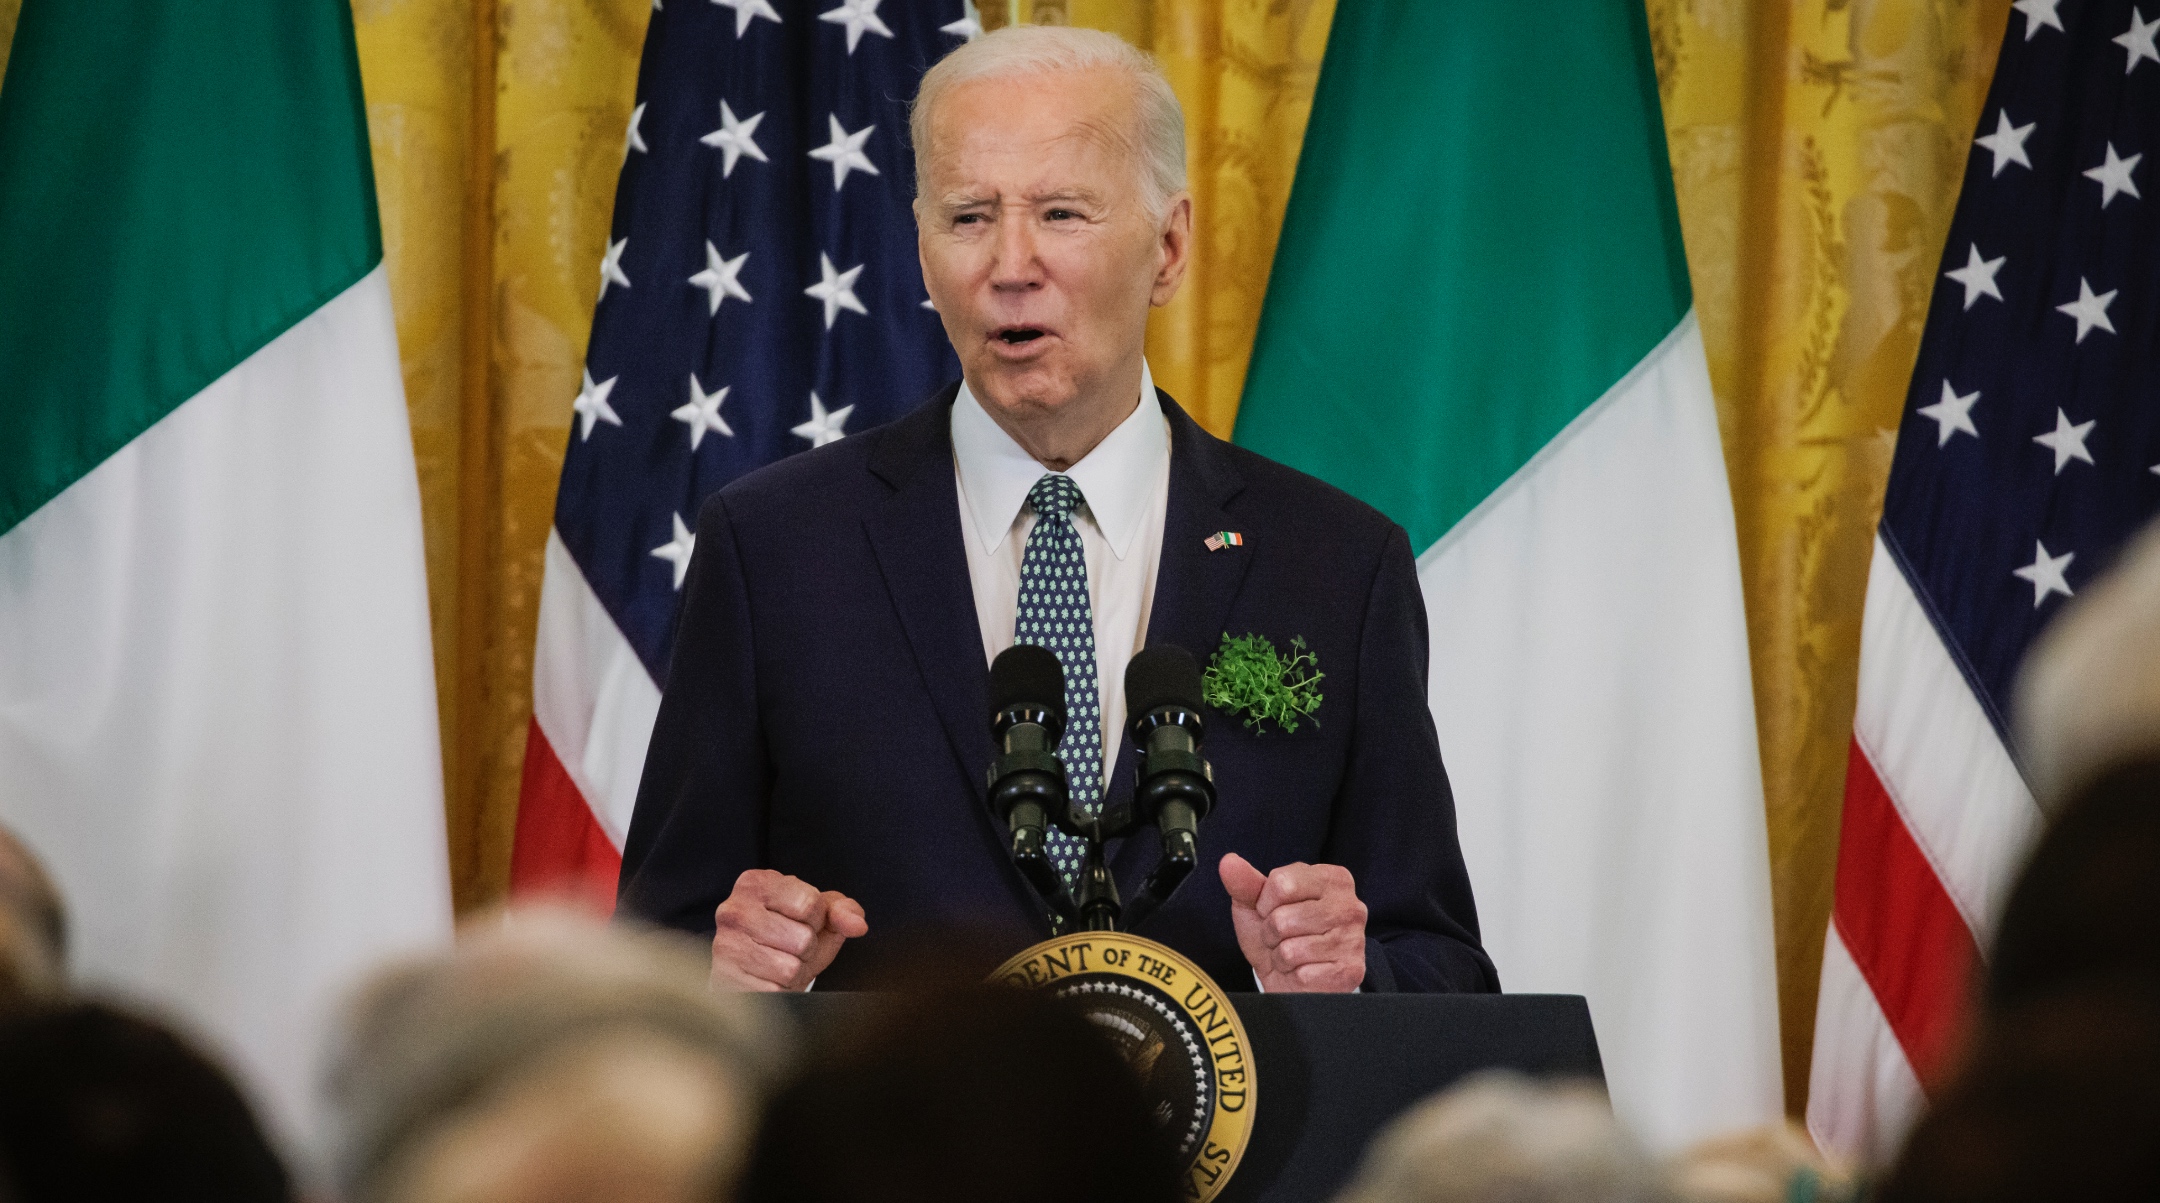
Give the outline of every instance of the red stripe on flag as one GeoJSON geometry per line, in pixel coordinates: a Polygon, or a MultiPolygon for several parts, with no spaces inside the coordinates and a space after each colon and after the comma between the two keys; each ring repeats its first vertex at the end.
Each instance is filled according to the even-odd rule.
{"type": "Polygon", "coordinates": [[[594,906],[603,914],[613,913],[622,857],[592,815],[590,806],[560,762],[535,719],[529,726],[511,868],[512,897],[552,896],[594,906]]]}
{"type": "Polygon", "coordinates": [[[1923,1086],[1933,1085],[1961,1025],[1969,972],[1979,959],[1973,936],[1856,739],[1850,749],[1832,919],[1923,1086]]]}

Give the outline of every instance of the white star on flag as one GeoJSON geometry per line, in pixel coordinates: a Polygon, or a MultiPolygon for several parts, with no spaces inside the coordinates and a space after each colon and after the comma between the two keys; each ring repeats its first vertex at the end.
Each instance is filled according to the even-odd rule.
{"type": "Polygon", "coordinates": [[[863,145],[875,130],[874,122],[851,134],[845,131],[835,115],[829,114],[830,141],[827,145],[808,151],[810,157],[830,162],[833,166],[834,188],[838,192],[850,170],[859,170],[874,176],[881,173],[862,151],[863,145]]]}
{"type": "Polygon", "coordinates": [[[709,317],[715,315],[725,297],[733,297],[746,302],[752,301],[752,297],[737,278],[749,256],[748,251],[730,260],[723,259],[709,240],[705,244],[707,268],[688,278],[688,282],[707,291],[709,298],[709,317]]]}
{"type": "Polygon", "coordinates": [[[2103,189],[2102,206],[2104,210],[2118,193],[2127,192],[2133,199],[2141,199],[2141,194],[2131,178],[2131,173],[2142,159],[2142,153],[2135,154],[2126,159],[2120,158],[2110,142],[2105,146],[2105,158],[2103,164],[2082,173],[2084,177],[2099,182],[2103,189]]]}
{"type": "Polygon", "coordinates": [[[694,550],[696,537],[694,531],[689,530],[678,513],[672,513],[673,538],[671,542],[655,548],[648,554],[671,562],[673,569],[673,588],[678,591],[682,588],[694,550]]]}
{"type": "Polygon", "coordinates": [[[820,258],[821,282],[805,288],[805,294],[821,301],[824,306],[824,323],[828,331],[833,326],[839,310],[843,308],[867,316],[869,312],[853,291],[855,282],[864,270],[864,265],[858,265],[844,272],[836,272],[828,256],[821,252],[820,258]]]}
{"type": "Polygon", "coordinates": [[[622,421],[609,404],[608,398],[619,377],[611,377],[604,382],[595,384],[588,368],[582,373],[582,389],[573,404],[573,409],[582,419],[581,439],[588,441],[598,421],[620,426],[622,421]]]}
{"type": "Polygon", "coordinates": [[[875,13],[882,0],[841,0],[840,7],[822,13],[818,20],[846,26],[846,45],[849,56],[854,53],[863,31],[867,29],[889,39],[893,38],[893,33],[875,13]]]}
{"type": "Polygon", "coordinates": [[[855,406],[851,404],[828,413],[814,389],[810,395],[811,416],[809,420],[792,428],[791,433],[810,441],[813,448],[821,447],[845,437],[844,425],[855,406]]]}
{"type": "Polygon", "coordinates": [[[1963,308],[1969,311],[1983,294],[1998,300],[2004,299],[1994,277],[2007,259],[2003,255],[1984,262],[1976,244],[1970,244],[1967,264],[1962,268],[1945,272],[1945,276],[1960,284],[1965,290],[1963,308]]]}
{"type": "Polygon", "coordinates": [[[620,260],[627,246],[627,238],[610,244],[604,255],[600,270],[600,286],[598,299],[604,300],[609,284],[616,284],[626,289],[631,288],[631,282],[620,266],[620,260]]]}
{"type": "Polygon", "coordinates": [[[2140,8],[2133,8],[2131,25],[2125,33],[2111,40],[2116,44],[2123,46],[2128,54],[2124,73],[2128,74],[2134,71],[2142,59],[2150,59],[2160,64],[2160,48],[2156,48],[2156,36],[2160,36],[2160,16],[2149,22],[2144,22],[2140,8]]]}
{"type": "Polygon", "coordinates": [[[735,34],[739,41],[755,17],[762,17],[781,24],[783,20],[767,0],[711,0],[716,5],[734,10],[736,26],[735,34]]]}
{"type": "Polygon", "coordinates": [[[2074,558],[2074,551],[2051,557],[2043,543],[2036,540],[2036,556],[2031,565],[2013,570],[2013,574],[2032,583],[2034,590],[2034,606],[2036,610],[2049,594],[2058,592],[2065,596],[2073,596],[2063,571],[2074,558]]]}
{"type": "Polygon", "coordinates": [[[2054,472],[2058,475],[2073,458],[2090,464],[2094,462],[2085,444],[2086,437],[2096,424],[2096,419],[2072,425],[2063,410],[2058,407],[2056,428],[2052,432],[2034,437],[2034,442],[2050,449],[2055,455],[2054,472]]]}
{"type": "Polygon", "coordinates": [[[968,10],[960,19],[940,27],[940,32],[971,41],[980,36],[983,31],[973,12],[968,10]]]}
{"type": "Polygon", "coordinates": [[[629,152],[648,153],[648,148],[642,137],[639,127],[647,105],[641,102],[633,110],[628,127],[623,157],[626,162],[629,152]]]}
{"type": "Polygon", "coordinates": [[[2030,41],[2040,27],[2051,27],[2059,31],[2065,30],[2057,11],[2061,0],[2016,0],[2012,7],[2026,17],[2025,40],[2030,41]]]}
{"type": "Polygon", "coordinates": [[[2076,342],[2081,344],[2085,336],[2096,326],[2112,334],[2116,332],[2106,312],[2119,290],[2111,290],[2104,294],[2094,295],[2085,278],[2080,276],[2080,296],[2076,301],[2056,306],[2057,311],[2073,316],[2077,321],[2076,342]]]}
{"type": "Polygon", "coordinates": [[[723,178],[729,178],[738,159],[746,155],[761,162],[770,161],[754,140],[753,134],[766,113],[760,112],[744,120],[737,120],[724,98],[720,103],[721,128],[700,136],[699,142],[719,148],[723,151],[723,178]]]}
{"type": "Polygon", "coordinates": [[[1938,447],[1945,446],[1956,433],[1964,432],[1977,438],[1979,433],[1970,416],[1971,410],[1982,394],[1978,390],[1963,396],[1957,395],[1946,379],[1943,383],[1941,400],[1932,405],[1920,408],[1917,413],[1938,422],[1938,447]]]}
{"type": "Polygon", "coordinates": [[[2032,165],[2023,146],[2035,127],[2036,122],[2013,128],[2005,110],[1998,110],[1998,129],[1992,134],[1974,139],[1976,144],[1990,151],[1993,157],[1991,176],[1999,176],[2006,165],[2015,162],[2030,169],[2032,165]]]}
{"type": "Polygon", "coordinates": [[[725,386],[710,394],[704,392],[696,375],[692,373],[689,377],[690,402],[671,411],[671,417],[688,425],[691,450],[695,453],[707,431],[716,431],[725,437],[733,437],[733,430],[719,414],[720,406],[730,390],[725,386]]]}

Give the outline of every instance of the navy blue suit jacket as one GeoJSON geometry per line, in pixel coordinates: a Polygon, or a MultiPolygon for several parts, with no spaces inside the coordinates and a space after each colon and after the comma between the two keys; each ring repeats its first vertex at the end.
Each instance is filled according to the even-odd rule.
{"type": "MultiPolygon", "coordinates": [[[[673,658],[625,848],[619,903],[623,911],[707,937],[739,873],[769,867],[860,901],[871,925],[819,978],[820,989],[861,985],[880,945],[928,930],[969,928],[1012,953],[1050,934],[1045,908],[1007,857],[1005,831],[986,803],[985,773],[992,756],[987,671],[964,550],[949,425],[956,384],[905,418],[761,469],[720,490],[702,509],[673,658]]],[[[1201,865],[1137,931],[1181,951],[1228,990],[1253,988],[1215,862],[1234,850],[1265,871],[1294,860],[1347,866],[1369,911],[1366,990],[1497,990],[1495,970],[1480,946],[1472,893],[1458,845],[1452,797],[1426,701],[1427,630],[1406,533],[1367,505],[1310,477],[1211,437],[1161,394],[1173,441],[1167,513],[1147,642],[1179,644],[1205,662],[1226,633],[1305,638],[1325,676],[1317,721],[1255,734],[1234,717],[1208,712],[1205,751],[1215,770],[1220,802],[1200,827],[1201,865]],[[1209,552],[1203,541],[1218,530],[1243,533],[1244,546],[1209,552]]],[[[1158,857],[1153,832],[1114,842],[1108,853],[1123,896],[1132,898],[1158,857]]],[[[1131,795],[1135,749],[1126,738],[1111,781],[1111,802],[1131,795]]]]}

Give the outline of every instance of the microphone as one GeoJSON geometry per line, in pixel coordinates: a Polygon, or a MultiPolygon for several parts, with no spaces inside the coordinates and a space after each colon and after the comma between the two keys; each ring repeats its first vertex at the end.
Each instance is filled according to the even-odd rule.
{"type": "Polygon", "coordinates": [[[1217,799],[1211,768],[1198,752],[1205,735],[1201,714],[1202,676],[1195,658],[1183,648],[1165,644],[1148,647],[1133,657],[1125,673],[1125,688],[1130,736],[1141,751],[1134,800],[1136,816],[1160,828],[1164,860],[1156,876],[1171,889],[1197,862],[1197,826],[1217,799]]]}
{"type": "Polygon", "coordinates": [[[1053,752],[1066,723],[1064,675],[1056,656],[1045,648],[1017,643],[995,658],[991,668],[992,732],[1000,750],[988,770],[987,788],[993,811],[1009,826],[1011,854],[1032,882],[1046,873],[1049,884],[1062,885],[1049,867],[1044,847],[1046,827],[1062,819],[1070,803],[1065,765],[1053,752]]]}

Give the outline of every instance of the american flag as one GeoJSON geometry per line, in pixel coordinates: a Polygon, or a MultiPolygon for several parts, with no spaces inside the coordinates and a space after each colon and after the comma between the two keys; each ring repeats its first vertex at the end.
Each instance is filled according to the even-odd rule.
{"type": "Polygon", "coordinates": [[[1834,904],[1817,1019],[1808,1124],[1821,1144],[1848,1155],[1879,1159],[1891,1153],[1926,1094],[2002,897],[2040,817],[2009,745],[2008,702],[2021,657],[2064,604],[2107,566],[2130,534],[2160,507],[2160,196],[2150,197],[2160,145],[2160,0],[2016,0],[1953,218],[1900,429],[1866,597],[1858,707],[1848,769],[1834,904]]]}
{"type": "Polygon", "coordinates": [[[907,109],[926,67],[980,29],[962,0],[654,0],[607,247],[595,274],[596,314],[548,544],[535,659],[535,687],[512,869],[514,891],[579,885],[610,906],[644,756],[669,663],[675,618],[700,503],[728,482],[763,465],[895,418],[959,375],[957,362],[928,303],[916,256],[907,109]]]}

